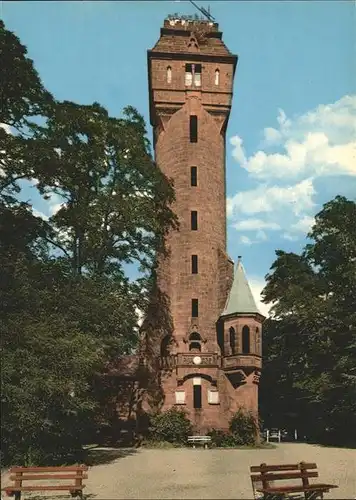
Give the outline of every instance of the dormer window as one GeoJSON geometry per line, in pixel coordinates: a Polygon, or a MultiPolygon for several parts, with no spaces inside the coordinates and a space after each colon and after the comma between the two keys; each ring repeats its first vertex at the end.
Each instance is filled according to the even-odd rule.
{"type": "Polygon", "coordinates": [[[195,87],[201,87],[201,74],[202,68],[201,64],[186,64],[185,67],[185,85],[187,86],[191,86],[194,84],[195,87]]]}
{"type": "Polygon", "coordinates": [[[169,65],[167,68],[167,83],[170,84],[172,80],[172,69],[169,65]]]}
{"type": "Polygon", "coordinates": [[[215,72],[215,85],[218,86],[219,84],[219,78],[220,74],[219,69],[216,69],[215,72]]]}

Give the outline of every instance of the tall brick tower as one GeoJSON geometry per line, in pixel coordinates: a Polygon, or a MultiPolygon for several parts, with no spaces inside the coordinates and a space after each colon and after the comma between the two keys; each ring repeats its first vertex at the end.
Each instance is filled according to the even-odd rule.
{"type": "Polygon", "coordinates": [[[258,412],[257,391],[261,361],[261,324],[264,319],[256,307],[240,261],[233,281],[234,265],[226,252],[226,213],[225,150],[226,132],[232,101],[233,82],[237,59],[226,47],[217,23],[180,17],[165,20],[160,37],[153,49],[148,51],[150,118],[154,131],[155,158],[158,165],[167,176],[173,179],[176,197],[173,209],[179,218],[180,228],[170,233],[166,241],[168,256],[160,260],[158,271],[158,287],[168,296],[173,324],[173,334],[162,335],[159,342],[162,390],[164,394],[164,409],[177,405],[184,405],[198,433],[212,428],[226,429],[231,416],[241,405],[258,412]]]}

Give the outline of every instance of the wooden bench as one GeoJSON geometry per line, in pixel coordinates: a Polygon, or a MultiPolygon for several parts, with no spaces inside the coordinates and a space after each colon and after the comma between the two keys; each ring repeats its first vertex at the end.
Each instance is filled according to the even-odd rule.
{"type": "Polygon", "coordinates": [[[14,481],[13,485],[1,489],[9,496],[15,496],[15,500],[20,500],[22,491],[69,491],[72,497],[77,496],[82,497],[83,489],[86,485],[83,485],[83,479],[87,479],[88,475],[83,473],[89,469],[84,465],[79,466],[49,467],[14,467],[10,469],[10,480],[14,481]],[[28,481],[49,480],[58,482],[58,480],[74,480],[73,484],[45,485],[27,485],[23,486],[23,482],[28,481]]]}
{"type": "Polygon", "coordinates": [[[204,446],[204,448],[208,448],[208,444],[212,443],[211,442],[211,436],[189,436],[188,438],[188,442],[189,444],[193,444],[193,448],[195,448],[195,444],[199,444],[204,446]]]}
{"type": "Polygon", "coordinates": [[[287,498],[296,493],[304,494],[305,500],[311,500],[319,497],[323,500],[323,494],[334,488],[339,486],[321,483],[310,484],[308,479],[318,477],[317,467],[316,463],[311,463],[301,462],[296,464],[268,465],[264,463],[259,466],[254,466],[250,467],[251,476],[254,497],[256,500],[256,492],[261,493],[263,498],[267,500],[287,498]],[[274,481],[288,481],[289,483],[282,486],[275,486],[274,481]],[[301,480],[301,484],[290,484],[292,479],[301,480]]]}

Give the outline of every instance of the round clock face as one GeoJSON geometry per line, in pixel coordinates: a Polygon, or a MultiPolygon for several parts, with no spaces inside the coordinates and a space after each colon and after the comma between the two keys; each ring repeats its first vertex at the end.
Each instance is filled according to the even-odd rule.
{"type": "Polygon", "coordinates": [[[193,359],[193,363],[197,365],[199,365],[201,362],[202,361],[200,356],[195,356],[193,359]]]}

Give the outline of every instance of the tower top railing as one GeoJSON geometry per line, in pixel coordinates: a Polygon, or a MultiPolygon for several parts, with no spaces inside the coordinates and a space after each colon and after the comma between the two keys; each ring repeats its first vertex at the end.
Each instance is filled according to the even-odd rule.
{"type": "Polygon", "coordinates": [[[218,32],[218,24],[206,19],[201,16],[196,15],[192,16],[176,14],[170,14],[164,21],[164,28],[174,29],[181,30],[183,29],[188,30],[192,30],[199,27],[203,29],[208,32],[218,32]]]}

